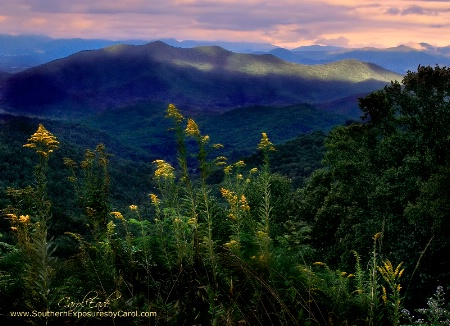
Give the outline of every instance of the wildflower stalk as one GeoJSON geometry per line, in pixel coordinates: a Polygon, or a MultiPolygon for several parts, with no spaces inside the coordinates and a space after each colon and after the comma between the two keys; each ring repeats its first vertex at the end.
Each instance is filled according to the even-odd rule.
{"type": "MultiPolygon", "coordinates": [[[[175,130],[177,146],[177,159],[181,172],[180,180],[184,186],[180,189],[184,191],[184,202],[187,204],[188,218],[197,221],[198,217],[197,209],[197,205],[195,193],[189,173],[188,168],[188,156],[185,138],[186,132],[182,125],[184,118],[177,108],[173,104],[169,104],[167,111],[166,117],[172,119],[175,125],[174,130],[175,130]]],[[[194,255],[195,259],[199,259],[200,255],[198,241],[198,229],[194,227],[192,240],[193,242],[192,246],[194,250],[194,255]]],[[[189,129],[189,122],[188,127],[189,129]]]]}
{"type": "Polygon", "coordinates": [[[30,206],[21,208],[28,211],[32,214],[18,216],[19,208],[12,208],[12,212],[6,215],[10,218],[12,225],[11,229],[17,233],[19,245],[25,256],[26,262],[24,266],[25,270],[25,285],[28,293],[31,297],[29,303],[31,308],[38,309],[49,309],[52,293],[52,282],[56,257],[53,258],[54,248],[48,238],[48,228],[47,224],[51,217],[51,202],[48,198],[47,191],[47,180],[46,175],[48,168],[48,160],[53,151],[58,148],[59,143],[54,135],[47,131],[41,123],[37,130],[23,147],[34,149],[38,157],[39,161],[35,168],[35,186],[19,190],[9,189],[7,193],[21,202],[26,203],[30,206]]]}
{"type": "Polygon", "coordinates": [[[243,161],[239,161],[224,168],[225,175],[224,186],[220,190],[222,195],[226,200],[230,206],[228,216],[230,223],[231,229],[233,233],[230,237],[230,242],[225,243],[225,247],[231,250],[236,254],[240,256],[241,254],[241,238],[245,219],[249,214],[250,208],[245,193],[248,185],[251,181],[252,174],[257,173],[257,169],[255,168],[251,169],[246,179],[244,181],[244,177],[241,173],[240,169],[246,165],[243,161]],[[230,173],[234,170],[234,174],[230,173]]]}
{"type": "Polygon", "coordinates": [[[383,293],[382,298],[385,305],[387,309],[388,316],[393,326],[399,325],[401,314],[401,304],[402,298],[400,294],[401,286],[399,281],[405,269],[401,269],[403,262],[399,264],[395,269],[392,264],[389,260],[385,260],[382,266],[376,266],[379,272],[389,287],[389,292],[385,286],[382,286],[383,293]]]}
{"type": "Polygon", "coordinates": [[[260,176],[260,180],[262,188],[262,203],[259,209],[259,217],[260,219],[258,224],[257,239],[260,245],[260,261],[268,263],[270,259],[270,217],[272,208],[271,205],[271,193],[270,188],[271,182],[271,178],[269,160],[269,152],[275,150],[274,146],[269,140],[266,133],[262,133],[262,137],[257,149],[262,151],[263,155],[263,162],[262,171],[260,176]]]}
{"type": "Polygon", "coordinates": [[[381,242],[382,232],[378,232],[373,238],[374,242],[372,254],[371,266],[369,278],[370,280],[369,307],[368,318],[368,325],[376,325],[381,321],[379,320],[375,321],[376,315],[376,311],[377,313],[380,304],[377,293],[378,286],[378,282],[377,265],[378,267],[377,259],[378,255],[377,254],[377,243],[381,242]]]}

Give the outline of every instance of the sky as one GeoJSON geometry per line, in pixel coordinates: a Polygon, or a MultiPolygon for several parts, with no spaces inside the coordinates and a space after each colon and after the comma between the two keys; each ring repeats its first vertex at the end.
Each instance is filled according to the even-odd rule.
{"type": "Polygon", "coordinates": [[[0,34],[30,34],[45,35],[55,38],[89,38],[117,40],[137,39],[148,40],[171,38],[181,41],[188,40],[263,42],[286,48],[315,44],[349,47],[389,47],[425,42],[435,46],[450,46],[450,1],[436,0],[347,0],[343,1],[331,0],[119,0],[0,0],[0,34]]]}

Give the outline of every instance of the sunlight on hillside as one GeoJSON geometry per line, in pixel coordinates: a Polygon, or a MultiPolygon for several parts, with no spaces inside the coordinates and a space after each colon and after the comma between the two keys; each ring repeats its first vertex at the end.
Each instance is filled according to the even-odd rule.
{"type": "Polygon", "coordinates": [[[214,65],[210,63],[202,62],[190,62],[177,59],[173,61],[174,64],[181,67],[192,67],[202,71],[210,71],[214,69],[214,65]]]}

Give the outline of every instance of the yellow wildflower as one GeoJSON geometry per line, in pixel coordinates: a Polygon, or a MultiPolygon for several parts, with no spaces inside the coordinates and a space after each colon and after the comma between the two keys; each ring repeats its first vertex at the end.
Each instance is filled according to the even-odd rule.
{"type": "Polygon", "coordinates": [[[40,155],[47,157],[51,153],[52,153],[54,149],[58,148],[59,143],[56,139],[56,137],[47,130],[45,128],[42,124],[39,124],[37,131],[28,139],[28,143],[22,146],[24,147],[36,149],[36,152],[40,155]]]}
{"type": "Polygon", "coordinates": [[[226,165],[226,160],[228,159],[224,156],[219,156],[215,158],[216,164],[217,166],[222,165],[226,165]]]}
{"type": "Polygon", "coordinates": [[[240,208],[244,211],[248,211],[250,210],[250,206],[248,204],[246,197],[243,195],[242,194],[240,201],[240,205],[241,203],[240,208]]]}
{"type": "Polygon", "coordinates": [[[214,144],[211,146],[215,149],[220,149],[225,147],[221,144],[217,143],[218,144],[214,144]]]}
{"type": "Polygon", "coordinates": [[[196,224],[197,223],[197,219],[195,218],[190,218],[187,223],[190,224],[196,224]]]}
{"type": "Polygon", "coordinates": [[[402,272],[403,270],[401,271],[400,272],[400,268],[403,264],[403,262],[401,262],[397,267],[394,273],[394,276],[398,276],[399,279],[402,273],[403,274],[403,272],[402,272]]]}
{"type": "Polygon", "coordinates": [[[160,201],[157,195],[156,195],[152,193],[150,194],[149,195],[150,199],[152,204],[156,206],[158,206],[160,202],[160,201]]]}
{"type": "MultiPolygon", "coordinates": [[[[122,214],[119,212],[114,211],[114,212],[109,213],[114,216],[116,218],[124,221],[125,220],[122,214]]],[[[131,206],[130,207],[131,209],[131,206]]]]}
{"type": "Polygon", "coordinates": [[[202,142],[204,143],[208,143],[210,139],[209,135],[206,135],[202,137],[202,142]]]}
{"type": "Polygon", "coordinates": [[[254,168],[250,169],[250,173],[253,174],[258,172],[258,170],[255,166],[254,168]]]}
{"type": "Polygon", "coordinates": [[[346,274],[347,276],[347,272],[341,272],[341,276],[344,277],[346,274]]]}
{"type": "Polygon", "coordinates": [[[265,238],[267,237],[267,233],[263,231],[259,230],[256,234],[258,238],[265,238]]]}
{"type": "Polygon", "coordinates": [[[135,211],[139,210],[137,209],[139,208],[135,205],[131,205],[129,206],[130,210],[135,211]]]}
{"type": "Polygon", "coordinates": [[[326,264],[322,262],[314,262],[313,265],[324,266],[326,266],[326,264]]]}
{"type": "Polygon", "coordinates": [[[223,197],[228,201],[231,206],[235,206],[237,203],[237,195],[233,192],[224,188],[220,188],[220,191],[223,197]]]}
{"type": "Polygon", "coordinates": [[[381,237],[382,233],[383,232],[379,232],[375,234],[373,238],[374,241],[375,239],[375,241],[379,238],[381,237]]]}
{"type": "Polygon", "coordinates": [[[348,278],[355,277],[355,275],[354,274],[350,274],[346,277],[348,278]]]}
{"type": "Polygon", "coordinates": [[[385,304],[386,304],[387,298],[387,294],[386,289],[383,285],[382,287],[382,292],[383,290],[382,299],[385,304]]]}
{"type": "Polygon", "coordinates": [[[236,168],[237,167],[244,167],[245,166],[245,162],[241,160],[239,161],[234,164],[236,168]]]}
{"type": "Polygon", "coordinates": [[[19,221],[24,224],[26,224],[30,223],[30,219],[29,215],[22,215],[19,217],[19,221]]]}
{"type": "Polygon", "coordinates": [[[200,136],[200,132],[198,127],[194,120],[189,118],[187,124],[187,128],[186,126],[185,133],[189,136],[196,137],[200,136]]]}
{"type": "Polygon", "coordinates": [[[241,174],[239,174],[236,176],[238,180],[243,180],[243,175],[241,174]]]}
{"type": "Polygon", "coordinates": [[[236,220],[236,216],[232,213],[229,213],[228,216],[230,219],[236,220]]]}
{"type": "Polygon", "coordinates": [[[182,221],[178,218],[176,218],[175,217],[174,222],[179,223],[182,221]]]}
{"type": "Polygon", "coordinates": [[[7,217],[14,221],[17,221],[18,218],[17,217],[15,214],[6,214],[7,217]]]}
{"type": "Polygon", "coordinates": [[[229,165],[224,168],[224,173],[226,174],[230,174],[232,170],[233,166],[231,165],[229,165]]]}
{"type": "Polygon", "coordinates": [[[270,142],[266,133],[262,133],[262,137],[260,142],[257,147],[257,149],[264,150],[274,151],[275,149],[275,148],[271,142],[270,142]]]}
{"type": "Polygon", "coordinates": [[[169,118],[173,118],[177,123],[182,122],[184,118],[177,108],[173,104],[169,104],[167,111],[166,117],[169,118]]]}
{"type": "Polygon", "coordinates": [[[228,247],[229,248],[237,247],[240,244],[235,240],[231,240],[231,241],[224,244],[224,246],[228,247]]]}
{"type": "Polygon", "coordinates": [[[18,230],[17,227],[12,226],[11,229],[13,231],[17,231],[18,230]]]}
{"type": "Polygon", "coordinates": [[[171,165],[163,160],[156,160],[151,163],[158,165],[157,166],[157,168],[154,173],[155,177],[159,177],[165,179],[173,179],[175,178],[174,169],[171,165]]]}

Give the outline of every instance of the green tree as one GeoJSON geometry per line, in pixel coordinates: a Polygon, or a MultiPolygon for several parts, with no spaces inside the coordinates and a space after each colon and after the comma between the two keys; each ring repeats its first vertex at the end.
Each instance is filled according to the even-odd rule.
{"type": "Polygon", "coordinates": [[[443,253],[449,251],[448,230],[449,213],[448,206],[448,193],[450,146],[450,69],[443,67],[419,67],[417,72],[408,72],[401,83],[393,82],[388,86],[359,100],[363,122],[335,128],[328,136],[325,143],[327,149],[324,160],[324,168],[315,172],[302,192],[302,206],[300,212],[313,227],[313,243],[318,249],[319,257],[346,269],[351,261],[350,249],[355,249],[367,258],[370,251],[370,237],[378,231],[382,232],[380,254],[397,261],[405,261],[406,270],[412,271],[409,277],[421,275],[422,284],[415,278],[409,280],[414,287],[425,286],[435,287],[434,280],[449,283],[450,279],[443,253]]]}

